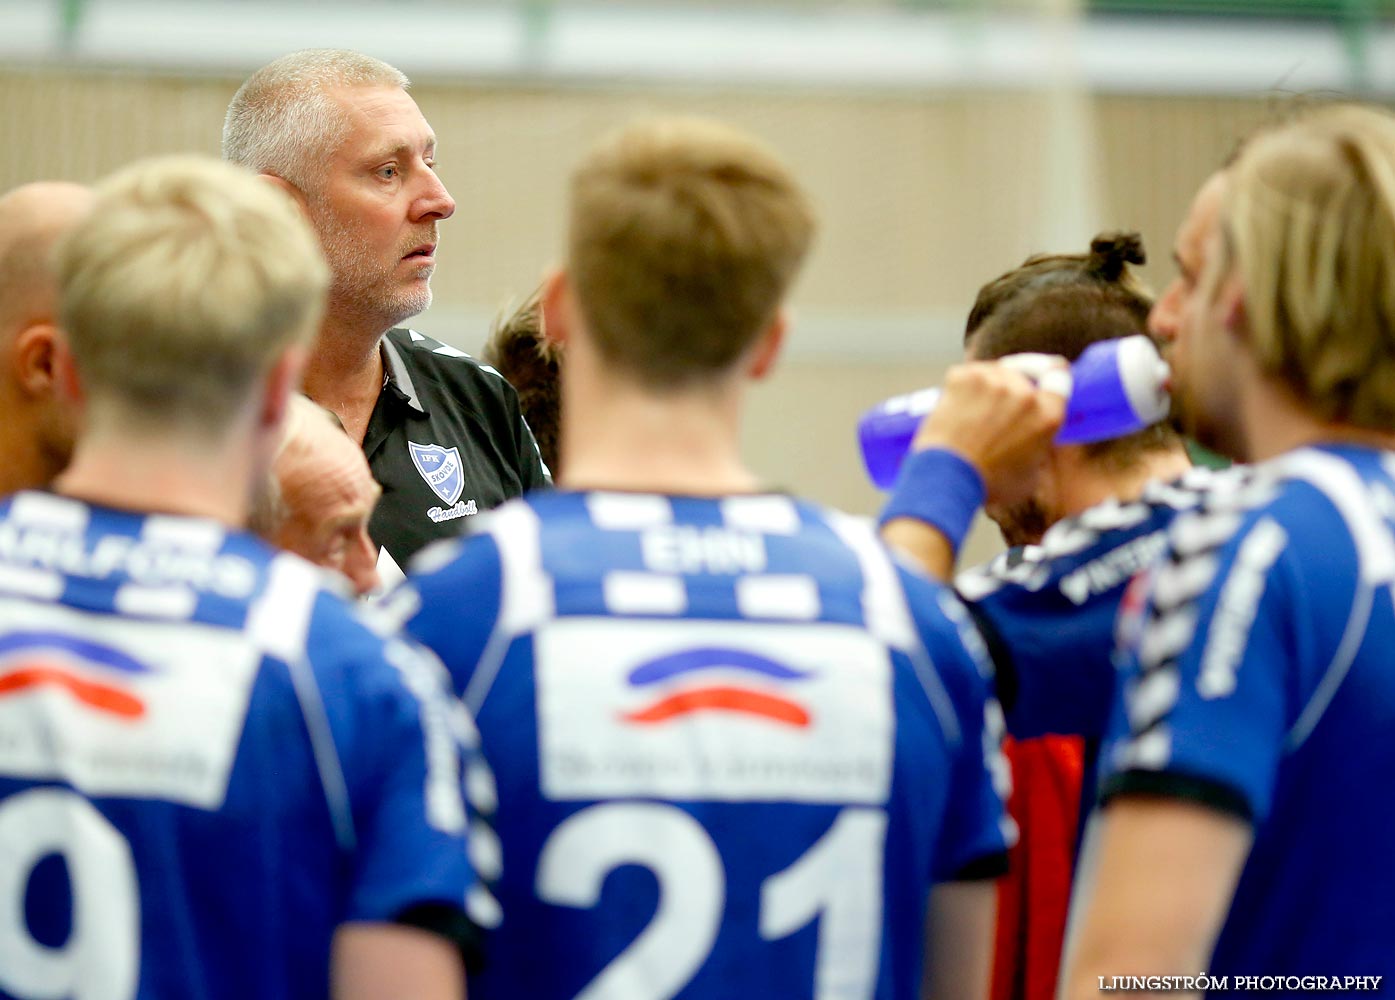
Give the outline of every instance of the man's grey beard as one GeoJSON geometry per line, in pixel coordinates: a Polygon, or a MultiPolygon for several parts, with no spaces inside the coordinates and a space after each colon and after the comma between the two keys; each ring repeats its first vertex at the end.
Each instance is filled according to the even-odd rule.
{"type": "Polygon", "coordinates": [[[383,272],[380,263],[362,252],[362,243],[355,233],[325,213],[316,216],[312,208],[312,215],[318,219],[315,226],[332,273],[330,300],[334,311],[374,318],[384,331],[424,311],[431,305],[433,297],[429,282],[404,289],[393,289],[393,272],[383,272]]]}

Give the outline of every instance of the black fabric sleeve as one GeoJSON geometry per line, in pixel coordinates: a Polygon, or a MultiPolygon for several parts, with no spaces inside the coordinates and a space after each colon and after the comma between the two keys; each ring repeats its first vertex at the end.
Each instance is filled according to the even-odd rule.
{"type": "Polygon", "coordinates": [[[974,860],[956,871],[949,881],[954,882],[980,881],[998,879],[1009,872],[1009,856],[1007,852],[998,852],[974,860]]]}
{"type": "Polygon", "coordinates": [[[1187,800],[1235,817],[1246,823],[1253,824],[1255,817],[1247,801],[1242,794],[1224,783],[1207,778],[1184,774],[1139,770],[1128,770],[1111,775],[1102,782],[1099,793],[1099,800],[1102,806],[1121,796],[1140,796],[1187,800]]]}
{"type": "Polygon", "coordinates": [[[457,907],[443,903],[423,903],[414,905],[399,913],[393,922],[404,926],[422,930],[438,935],[452,944],[460,951],[468,974],[483,968],[484,956],[484,931],[471,921],[466,914],[457,907]]]}

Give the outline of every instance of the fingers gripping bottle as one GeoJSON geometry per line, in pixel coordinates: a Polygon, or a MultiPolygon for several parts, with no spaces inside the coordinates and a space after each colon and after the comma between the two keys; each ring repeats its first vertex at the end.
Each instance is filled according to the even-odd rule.
{"type": "MultiPolygon", "coordinates": [[[[1120,437],[1142,429],[1166,417],[1169,407],[1168,385],[1171,372],[1152,341],[1142,334],[1091,344],[1071,366],[1072,384],[1063,425],[1055,441],[1062,444],[1084,444],[1120,437]]],[[[940,397],[939,388],[929,388],[888,399],[865,413],[859,422],[858,433],[865,467],[873,483],[882,490],[891,489],[922,419],[933,410],[940,397]]]]}

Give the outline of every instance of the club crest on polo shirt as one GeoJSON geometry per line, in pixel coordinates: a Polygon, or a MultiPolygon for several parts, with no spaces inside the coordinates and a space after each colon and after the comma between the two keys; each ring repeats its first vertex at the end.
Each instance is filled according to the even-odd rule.
{"type": "Polygon", "coordinates": [[[462,464],[458,448],[454,447],[448,449],[436,444],[423,445],[408,441],[409,452],[414,466],[436,495],[447,505],[454,505],[461,495],[464,485],[462,464]]]}

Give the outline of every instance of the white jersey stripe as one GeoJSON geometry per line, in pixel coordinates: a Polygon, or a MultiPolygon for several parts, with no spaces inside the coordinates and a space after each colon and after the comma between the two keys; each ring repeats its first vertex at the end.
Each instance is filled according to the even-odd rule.
{"type": "Polygon", "coordinates": [[[303,657],[312,612],[319,581],[318,570],[311,564],[295,556],[283,554],[276,557],[268,568],[266,588],[249,610],[247,625],[248,636],[259,647],[288,662],[303,657]]]}
{"type": "Polygon", "coordinates": [[[588,513],[595,527],[603,530],[628,531],[640,531],[649,528],[671,525],[674,519],[672,506],[668,497],[656,495],[635,495],[615,493],[592,493],[585,498],[588,513]]]}
{"type": "Polygon", "coordinates": [[[738,609],[744,617],[812,621],[818,619],[823,609],[816,580],[813,576],[788,574],[750,575],[736,580],[735,589],[738,609]]]}
{"type": "Polygon", "coordinates": [[[1310,449],[1304,449],[1289,454],[1278,460],[1278,467],[1287,476],[1302,480],[1322,492],[1336,508],[1351,533],[1360,562],[1362,582],[1374,585],[1395,581],[1395,539],[1372,503],[1369,490],[1351,465],[1339,457],[1310,449]]]}
{"type": "Polygon", "coordinates": [[[63,575],[54,571],[9,565],[0,565],[0,590],[18,596],[51,601],[57,600],[64,592],[66,584],[63,575]]]}
{"type": "Polygon", "coordinates": [[[69,533],[79,534],[86,530],[90,519],[90,512],[84,504],[72,499],[44,493],[24,492],[15,496],[11,503],[10,520],[26,527],[44,527],[69,533]]]}
{"type": "Polygon", "coordinates": [[[858,559],[863,575],[863,609],[865,626],[874,637],[908,656],[948,740],[956,744],[962,740],[962,734],[953,705],[932,663],[928,652],[920,640],[891,556],[881,544],[872,523],[830,510],[827,515],[829,526],[858,559]]]}
{"type": "Polygon", "coordinates": [[[672,575],[624,571],[613,571],[603,577],[603,594],[608,613],[615,615],[650,614],[680,615],[686,610],[688,603],[686,586],[682,578],[672,575]]]}
{"type": "Polygon", "coordinates": [[[315,566],[293,555],[281,554],[268,567],[267,587],[249,610],[246,631],[253,644],[286,663],[305,723],[339,846],[345,850],[353,850],[357,842],[348,790],[321,694],[306,656],[307,637],[319,586],[319,571],[315,566]]]}
{"type": "Polygon", "coordinates": [[[113,597],[113,606],[118,613],[131,616],[175,620],[186,620],[192,617],[197,607],[198,597],[193,589],[182,586],[144,586],[127,582],[117,588],[113,597]]]}
{"type": "Polygon", "coordinates": [[[141,526],[140,536],[143,542],[167,545],[210,555],[218,551],[226,540],[227,530],[216,521],[171,516],[149,515],[141,526]]]}
{"type": "Polygon", "coordinates": [[[478,522],[477,529],[494,537],[501,565],[500,608],[496,623],[477,666],[463,694],[463,700],[476,716],[491,689],[512,639],[555,615],[555,593],[552,578],[543,570],[541,544],[541,523],[535,511],[523,500],[515,500],[497,509],[478,522]]]}
{"type": "Polygon", "coordinates": [[[1285,750],[1290,753],[1301,747],[1316,726],[1349,672],[1366,636],[1374,603],[1374,590],[1368,586],[1360,586],[1353,609],[1336,652],[1321,681],[1286,737],[1285,750]]]}
{"type": "Polygon", "coordinates": [[[796,505],[787,496],[764,496],[729,497],[721,501],[723,520],[727,528],[777,535],[793,536],[800,529],[800,518],[796,505]]]}

